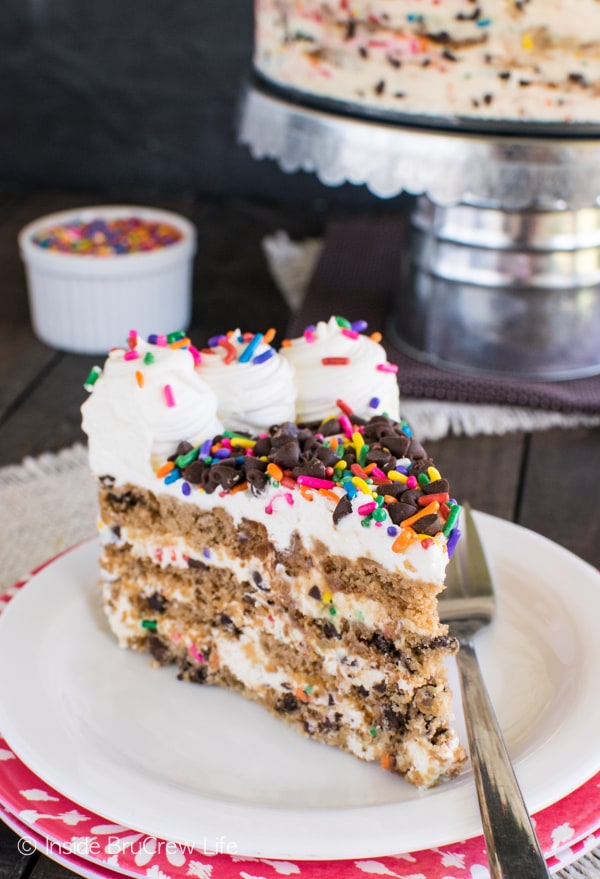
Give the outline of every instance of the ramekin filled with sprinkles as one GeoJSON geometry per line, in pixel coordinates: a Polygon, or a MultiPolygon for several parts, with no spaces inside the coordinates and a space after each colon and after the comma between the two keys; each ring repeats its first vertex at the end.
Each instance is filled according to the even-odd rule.
{"type": "Polygon", "coordinates": [[[193,263],[196,247],[196,229],[190,222],[178,214],[149,207],[120,205],[83,208],[44,216],[27,225],[19,234],[19,248],[25,265],[32,323],[36,335],[49,346],[77,353],[102,353],[119,343],[134,324],[146,335],[157,326],[165,327],[167,332],[186,330],[191,318],[193,263]]]}

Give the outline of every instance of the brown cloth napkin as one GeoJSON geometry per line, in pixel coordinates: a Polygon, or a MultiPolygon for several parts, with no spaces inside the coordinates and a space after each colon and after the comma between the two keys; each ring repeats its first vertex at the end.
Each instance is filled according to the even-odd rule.
{"type": "Polygon", "coordinates": [[[306,326],[337,313],[352,320],[364,319],[368,322],[370,331],[378,330],[384,333],[383,343],[391,361],[399,364],[399,376],[403,395],[420,398],[482,404],[519,406],[565,413],[600,414],[600,376],[556,382],[545,382],[514,378],[473,376],[444,370],[415,360],[396,348],[385,334],[386,322],[392,310],[401,275],[402,242],[406,240],[405,223],[401,217],[369,217],[332,221],[326,231],[324,246],[303,302],[291,321],[288,336],[300,335],[306,326]]]}

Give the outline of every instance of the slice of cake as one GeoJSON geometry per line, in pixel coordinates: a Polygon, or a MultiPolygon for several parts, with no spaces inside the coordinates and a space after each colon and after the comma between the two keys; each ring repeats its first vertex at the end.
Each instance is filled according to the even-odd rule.
{"type": "MultiPolygon", "coordinates": [[[[238,690],[308,736],[394,770],[422,788],[457,774],[466,756],[451,726],[451,701],[444,661],[458,647],[438,618],[437,599],[457,531],[458,504],[451,499],[448,486],[406,424],[380,411],[394,373],[380,345],[347,321],[336,319],[311,328],[277,352],[261,334],[230,333],[217,338],[201,353],[180,335],[143,341],[132,334],[127,349],[112,350],[102,372],[95,370],[87,383],[92,393],[83,407],[83,425],[89,439],[90,465],[98,479],[104,601],[110,626],[122,646],[149,651],[159,664],[176,663],[180,679],[238,690]],[[303,424],[291,419],[250,432],[218,419],[248,417],[242,405],[230,406],[226,371],[246,392],[247,410],[259,410],[256,394],[270,374],[278,383],[284,409],[297,392],[303,400],[302,360],[321,363],[319,391],[329,386],[335,395],[320,423],[303,424]],[[353,351],[369,374],[371,389],[364,414],[358,414],[350,397],[336,399],[340,370],[353,368],[353,351]],[[330,355],[319,349],[328,340],[330,355]]],[[[274,400],[265,386],[264,399],[274,400]]]]}

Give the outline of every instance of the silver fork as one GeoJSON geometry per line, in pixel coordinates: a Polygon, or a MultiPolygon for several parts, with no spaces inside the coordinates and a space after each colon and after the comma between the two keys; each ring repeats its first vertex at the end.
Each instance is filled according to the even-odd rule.
{"type": "Polygon", "coordinates": [[[449,624],[450,633],[461,642],[457,660],[468,739],[491,875],[493,879],[547,879],[550,875],[537,839],[482,677],[473,644],[473,637],[494,618],[495,600],[491,575],[469,505],[464,504],[464,531],[448,569],[446,589],[440,598],[439,606],[441,620],[449,624]]]}

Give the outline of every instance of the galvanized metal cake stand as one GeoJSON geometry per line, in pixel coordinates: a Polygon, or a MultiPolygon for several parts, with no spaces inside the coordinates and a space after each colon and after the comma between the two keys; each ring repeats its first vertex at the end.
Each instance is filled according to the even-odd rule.
{"type": "Polygon", "coordinates": [[[392,198],[404,192],[416,196],[410,219],[410,259],[405,260],[406,276],[399,280],[395,311],[390,317],[388,330],[397,344],[415,357],[446,368],[478,374],[509,375],[548,380],[570,379],[600,373],[600,127],[514,125],[512,129],[469,131],[455,120],[435,120],[435,127],[416,126],[401,116],[370,118],[329,102],[309,105],[292,93],[282,93],[256,81],[247,86],[240,108],[239,137],[257,159],[274,158],[285,172],[311,171],[328,187],[348,182],[365,186],[379,198],[392,198]]]}

